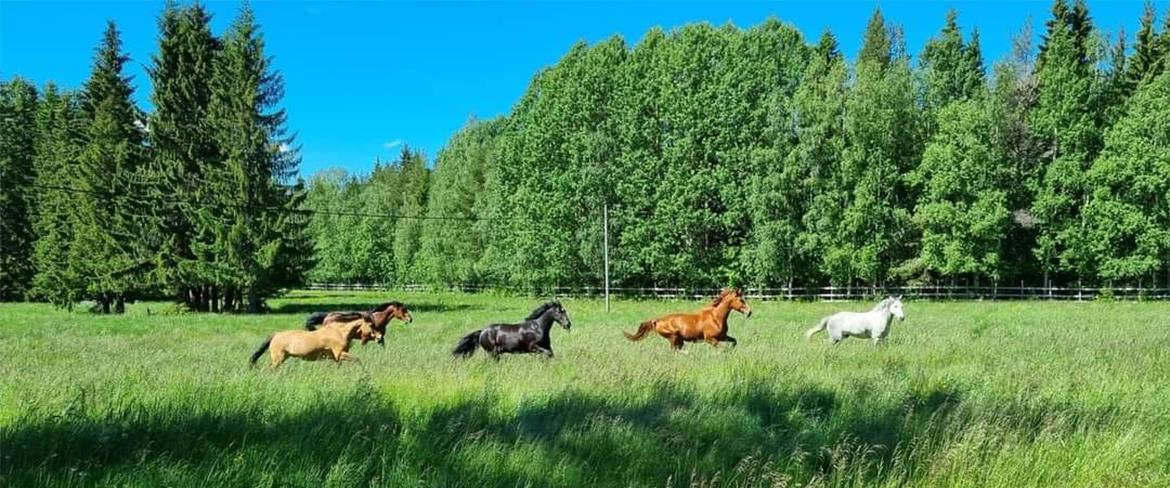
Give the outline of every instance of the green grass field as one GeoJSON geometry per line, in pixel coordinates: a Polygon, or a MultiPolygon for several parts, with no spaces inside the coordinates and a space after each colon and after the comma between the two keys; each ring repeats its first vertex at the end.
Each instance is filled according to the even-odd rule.
{"type": "Polygon", "coordinates": [[[481,353],[466,361],[452,360],[448,351],[458,337],[489,322],[518,320],[540,300],[473,295],[322,293],[297,292],[273,302],[274,313],[261,316],[165,315],[168,304],[135,304],[124,317],[67,313],[36,304],[0,304],[0,486],[415,486],[1056,486],[1063,487],[1170,486],[1170,303],[907,303],[907,316],[881,348],[856,339],[831,348],[821,340],[807,343],[801,334],[821,316],[840,309],[867,309],[870,304],[754,302],[755,316],[732,315],[730,330],[741,342],[735,351],[688,344],[689,354],[672,353],[658,336],[630,344],[618,332],[659,313],[696,308],[700,303],[617,301],[608,315],[597,300],[565,300],[574,330],[552,332],[557,359],[512,355],[497,363],[481,353]],[[299,327],[306,312],[329,308],[362,308],[392,298],[411,304],[414,324],[393,323],[385,347],[354,345],[360,364],[290,361],[279,371],[247,367],[247,355],[271,331],[299,327]]]}

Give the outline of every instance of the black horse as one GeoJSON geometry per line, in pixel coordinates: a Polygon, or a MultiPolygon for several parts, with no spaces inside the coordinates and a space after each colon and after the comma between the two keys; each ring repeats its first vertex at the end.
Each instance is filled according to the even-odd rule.
{"type": "Polygon", "coordinates": [[[533,311],[521,324],[493,324],[483,329],[474,331],[461,338],[451,353],[456,356],[469,357],[475,352],[477,344],[498,360],[501,353],[541,353],[551,359],[554,355],[550,341],[550,332],[553,322],[561,324],[566,330],[570,330],[571,323],[566,311],[559,302],[554,301],[543,304],[533,311]]]}

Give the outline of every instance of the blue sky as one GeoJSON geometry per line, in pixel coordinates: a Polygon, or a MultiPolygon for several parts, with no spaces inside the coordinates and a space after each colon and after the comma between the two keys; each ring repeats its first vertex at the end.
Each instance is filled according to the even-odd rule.
{"type": "MultiPolygon", "coordinates": [[[[357,173],[369,171],[376,158],[393,159],[403,142],[424,150],[431,158],[472,115],[485,118],[507,113],[538,69],[554,63],[576,40],[595,42],[616,34],[635,44],[651,26],[675,27],[697,21],[750,27],[773,15],[796,26],[812,41],[827,27],[837,35],[846,54],[857,52],[864,26],[877,2],[611,2],[369,2],[253,1],[253,6],[266,38],[268,50],[285,79],[289,124],[302,148],[302,173],[307,176],[327,167],[343,167],[357,173]]],[[[106,19],[114,19],[121,30],[140,104],[149,110],[149,80],[144,71],[157,44],[156,19],[163,1],[16,2],[0,0],[0,77],[22,76],[39,83],[51,80],[71,89],[83,84],[106,19]]],[[[957,8],[963,28],[979,27],[987,60],[999,59],[1009,48],[1011,39],[1030,16],[1037,35],[1041,32],[1051,2],[1010,2],[880,1],[887,20],[904,25],[909,50],[916,55],[925,41],[939,30],[949,7],[957,8]]],[[[1090,10],[1096,26],[1115,34],[1122,25],[1132,40],[1143,7],[1140,1],[1090,1],[1090,10]]],[[[238,8],[238,2],[208,2],[216,34],[224,32],[238,8]]],[[[1166,1],[1155,3],[1161,15],[1166,9],[1166,1]]]]}

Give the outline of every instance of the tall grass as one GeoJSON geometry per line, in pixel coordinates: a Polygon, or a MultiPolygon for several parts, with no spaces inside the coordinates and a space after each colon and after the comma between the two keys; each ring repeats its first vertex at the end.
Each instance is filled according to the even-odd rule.
{"type": "Polygon", "coordinates": [[[0,486],[496,486],[1170,486],[1170,305],[1119,303],[907,303],[907,321],[895,324],[888,344],[876,348],[859,339],[832,347],[820,341],[804,342],[802,332],[831,310],[868,308],[868,304],[751,303],[757,312],[750,320],[734,314],[730,328],[741,344],[735,350],[688,345],[689,354],[673,353],[658,336],[630,344],[618,332],[659,313],[697,308],[698,302],[617,302],[609,315],[596,300],[566,300],[574,330],[553,330],[554,360],[525,356],[452,360],[448,351],[458,337],[489,322],[517,320],[540,301],[479,295],[327,293],[301,293],[276,302],[275,313],[259,316],[159,315],[165,304],[136,304],[126,316],[102,317],[25,304],[0,306],[0,486]],[[278,371],[247,367],[247,357],[269,331],[298,327],[307,311],[332,308],[363,308],[392,297],[412,305],[414,324],[393,323],[385,347],[354,345],[360,364],[290,361],[278,371]]]}

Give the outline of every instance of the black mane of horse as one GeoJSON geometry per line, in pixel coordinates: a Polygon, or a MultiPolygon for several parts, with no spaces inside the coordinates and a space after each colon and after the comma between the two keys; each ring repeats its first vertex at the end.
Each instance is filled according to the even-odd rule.
{"type": "Polygon", "coordinates": [[[524,319],[525,321],[534,320],[538,319],[544,312],[550,308],[555,307],[561,307],[560,302],[554,300],[541,305],[535,309],[524,319]]]}

